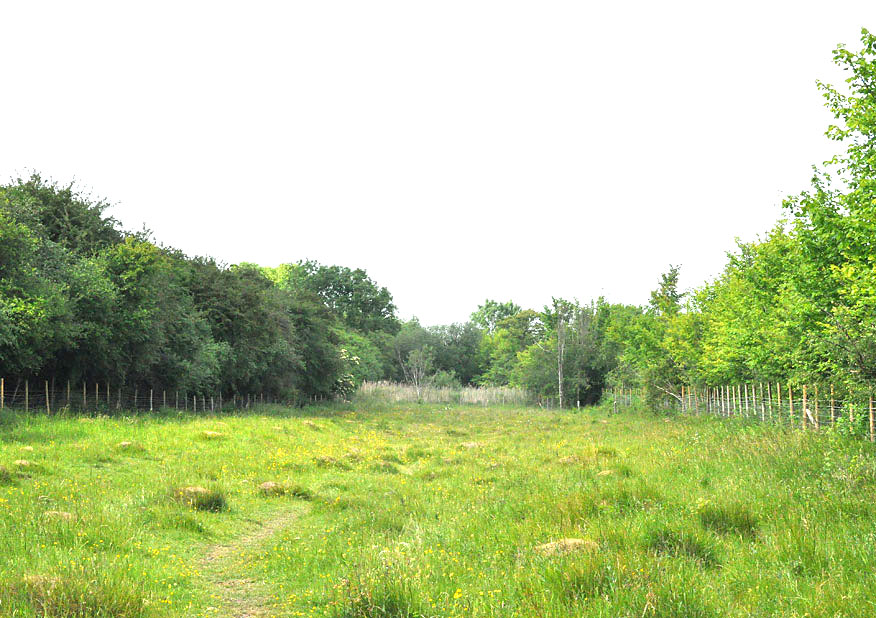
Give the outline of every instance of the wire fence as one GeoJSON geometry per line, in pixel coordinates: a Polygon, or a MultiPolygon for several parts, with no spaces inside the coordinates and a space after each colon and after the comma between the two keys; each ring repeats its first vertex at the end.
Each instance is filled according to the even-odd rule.
{"type": "MultiPolygon", "coordinates": [[[[681,387],[677,392],[667,390],[657,403],[659,407],[692,414],[706,414],[724,417],[741,417],[772,423],[795,424],[804,430],[815,429],[840,425],[850,433],[856,433],[866,437],[871,441],[876,441],[876,411],[872,394],[868,399],[839,396],[833,387],[783,385],[779,383],[758,383],[711,387],[681,387]]],[[[646,404],[644,389],[620,388],[610,391],[612,403],[616,411],[619,407],[639,407],[646,404]]]]}
{"type": "MultiPolygon", "coordinates": [[[[53,414],[71,412],[75,413],[104,414],[127,412],[158,412],[166,410],[215,413],[225,410],[249,409],[255,406],[267,404],[296,405],[303,402],[290,402],[267,393],[192,393],[187,391],[123,386],[105,382],[78,383],[66,382],[60,385],[51,380],[11,379],[0,378],[0,410],[17,410],[27,412],[53,414]]],[[[358,400],[374,400],[384,402],[416,402],[479,405],[483,406],[502,405],[544,405],[552,408],[550,399],[543,401],[523,389],[512,387],[457,387],[424,385],[418,388],[412,384],[385,382],[364,382],[355,393],[358,400]]],[[[340,400],[340,397],[310,397],[311,403],[340,400]]]]}
{"type": "Polygon", "coordinates": [[[225,394],[221,392],[209,394],[173,390],[118,386],[108,383],[85,383],[75,384],[67,382],[60,386],[49,380],[8,380],[0,377],[0,410],[19,410],[27,412],[42,412],[53,414],[66,412],[89,413],[109,413],[127,411],[136,412],[170,410],[201,412],[217,412],[230,409],[246,409],[259,405],[284,402],[267,393],[225,394]]]}

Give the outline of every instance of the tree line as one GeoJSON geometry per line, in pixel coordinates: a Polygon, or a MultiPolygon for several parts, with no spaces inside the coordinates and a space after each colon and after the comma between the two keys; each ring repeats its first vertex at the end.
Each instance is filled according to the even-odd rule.
{"type": "Polygon", "coordinates": [[[371,279],[365,270],[304,260],[269,268],[251,264],[224,265],[209,257],[192,257],[156,241],[148,232],[128,232],[106,213],[109,204],[35,175],[0,186],[0,371],[8,380],[38,378],[227,394],[260,392],[295,401],[349,394],[364,381],[389,380],[441,385],[509,385],[523,387],[538,396],[556,398],[562,406],[597,402],[607,387],[641,387],[651,401],[678,396],[682,387],[781,381],[833,384],[854,395],[868,391],[876,380],[876,37],[863,29],[860,51],[837,47],[833,59],[849,76],[843,88],[819,84],[835,120],[826,133],[845,149],[815,171],[810,189],[785,199],[786,217],[758,241],[738,243],[721,274],[698,289],[680,291],[678,266],[667,269],[644,306],[613,304],[601,298],[588,302],[557,298],[541,309],[523,308],[512,301],[485,300],[464,323],[435,326],[400,320],[390,292],[371,279]]]}
{"type": "Polygon", "coordinates": [[[550,397],[557,386],[550,367],[559,361],[566,369],[566,392],[584,404],[597,400],[612,360],[602,348],[607,317],[615,309],[601,301],[584,306],[559,300],[542,311],[524,310],[512,302],[485,301],[465,323],[426,327],[415,319],[400,321],[391,293],[371,279],[365,270],[304,260],[269,268],[247,263],[224,265],[209,257],[192,257],[158,242],[147,232],[128,232],[106,213],[109,204],[78,192],[73,185],[59,185],[35,173],[0,186],[0,371],[10,389],[23,380],[111,384],[118,388],[216,394],[264,393],[294,401],[349,394],[364,381],[390,380],[441,385],[521,385],[550,397]],[[565,354],[556,361],[554,340],[558,323],[565,323],[565,354]]]}

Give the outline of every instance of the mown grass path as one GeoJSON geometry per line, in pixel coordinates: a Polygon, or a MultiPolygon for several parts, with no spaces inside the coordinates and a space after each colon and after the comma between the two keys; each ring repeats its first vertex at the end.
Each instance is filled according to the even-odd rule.
{"type": "Polygon", "coordinates": [[[247,533],[228,542],[210,546],[200,561],[200,571],[218,604],[208,609],[211,615],[224,618],[257,618],[268,616],[272,603],[270,583],[255,579],[244,574],[236,558],[256,549],[280,532],[289,528],[300,513],[300,509],[291,509],[282,511],[261,522],[247,533]]]}

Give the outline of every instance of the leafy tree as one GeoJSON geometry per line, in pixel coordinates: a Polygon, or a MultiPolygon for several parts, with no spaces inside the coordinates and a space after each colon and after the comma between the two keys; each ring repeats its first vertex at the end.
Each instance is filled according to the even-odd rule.
{"type": "Polygon", "coordinates": [[[484,363],[480,353],[483,332],[474,322],[467,322],[462,324],[456,323],[444,326],[438,326],[430,328],[431,339],[435,355],[435,364],[438,370],[453,375],[456,380],[466,385],[474,383],[480,376],[484,369],[484,363]]]}
{"type": "Polygon", "coordinates": [[[521,307],[510,301],[503,303],[488,299],[483,304],[478,306],[477,310],[471,314],[471,321],[489,334],[493,334],[500,322],[507,318],[514,316],[521,311],[521,307]]]}
{"type": "MultiPolygon", "coordinates": [[[[694,305],[700,317],[702,345],[695,382],[705,384],[728,384],[743,381],[769,381],[784,380],[792,375],[799,356],[805,354],[800,319],[796,314],[797,298],[790,286],[799,255],[796,242],[780,224],[762,242],[740,243],[738,252],[731,254],[724,272],[713,282],[695,293],[694,305]]],[[[685,354],[690,358],[695,352],[690,351],[685,354]]]]}
{"type": "Polygon", "coordinates": [[[545,397],[559,397],[561,384],[564,395],[562,404],[588,405],[598,401],[606,384],[609,374],[617,364],[618,350],[607,337],[607,330],[611,322],[612,307],[601,299],[583,307],[577,302],[554,299],[551,307],[545,307],[542,319],[546,329],[543,338],[518,354],[518,363],[513,373],[513,383],[545,397]],[[563,370],[559,371],[561,361],[563,370]]]}
{"type": "Polygon", "coordinates": [[[118,229],[118,223],[115,219],[103,216],[109,204],[102,200],[94,201],[76,191],[72,183],[62,187],[53,182],[45,180],[35,172],[27,179],[17,179],[4,189],[7,199],[14,208],[15,218],[41,237],[73,252],[92,254],[122,241],[125,235],[118,229]]]}
{"type": "Polygon", "coordinates": [[[338,329],[337,334],[340,348],[345,350],[351,362],[348,371],[354,384],[358,386],[364,381],[377,381],[383,379],[387,372],[381,350],[366,336],[351,330],[338,329]]]}
{"type": "MultiPolygon", "coordinates": [[[[429,330],[421,325],[418,319],[414,317],[409,321],[402,323],[399,331],[394,338],[392,345],[393,346],[394,364],[392,378],[399,381],[408,381],[405,365],[412,352],[427,347],[434,349],[435,337],[429,330]]],[[[434,362],[434,352],[431,358],[434,362]]]]}
{"type": "Polygon", "coordinates": [[[481,377],[480,382],[484,384],[497,385],[506,385],[511,383],[513,374],[518,362],[518,355],[542,338],[546,332],[542,314],[532,310],[521,310],[514,314],[504,318],[497,323],[493,333],[485,335],[482,340],[481,354],[486,360],[488,367],[481,377]]]}
{"type": "Polygon", "coordinates": [[[405,361],[402,365],[406,380],[414,386],[416,390],[418,401],[421,397],[422,388],[426,383],[434,371],[434,350],[428,345],[410,351],[405,361]]]}
{"type": "Polygon", "coordinates": [[[399,324],[395,314],[396,310],[392,297],[387,288],[379,286],[368,276],[365,270],[338,266],[326,266],[310,260],[305,260],[294,264],[286,264],[274,269],[265,269],[269,277],[282,287],[305,290],[319,297],[346,327],[362,333],[374,331],[382,331],[392,334],[398,332],[399,324]]]}
{"type": "Polygon", "coordinates": [[[811,190],[788,199],[785,204],[793,217],[795,238],[799,244],[800,256],[793,274],[793,290],[797,295],[798,315],[812,340],[809,353],[795,359],[800,365],[799,373],[814,377],[829,374],[847,379],[850,387],[861,387],[876,380],[876,271],[872,242],[876,221],[876,36],[863,29],[861,51],[853,52],[840,45],[834,52],[835,63],[849,73],[846,92],[823,82],[819,84],[836,122],[828,128],[827,136],[846,146],[846,151],[834,157],[823,170],[816,170],[811,190]]]}

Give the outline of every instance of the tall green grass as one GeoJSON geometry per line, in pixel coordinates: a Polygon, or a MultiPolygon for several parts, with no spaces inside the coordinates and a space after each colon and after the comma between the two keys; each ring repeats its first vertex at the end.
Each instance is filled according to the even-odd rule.
{"type": "Polygon", "coordinates": [[[255,413],[206,417],[178,415],[82,419],[15,415],[0,419],[0,424],[0,571],[0,616],[228,616],[202,560],[217,546],[231,546],[227,563],[212,566],[232,579],[264,581],[272,591],[264,615],[357,617],[498,616],[869,616],[876,610],[875,463],[873,445],[823,432],[703,417],[660,418],[631,412],[613,416],[598,408],[584,412],[446,405],[375,405],[291,409],[265,407],[255,413]],[[291,512],[298,516],[275,534],[238,547],[233,545],[271,519],[291,512]],[[538,547],[564,539],[578,539],[549,552],[538,547]],[[179,491],[192,486],[205,488],[189,501],[179,491]],[[275,482],[283,491],[262,491],[264,482],[275,482]]]}

